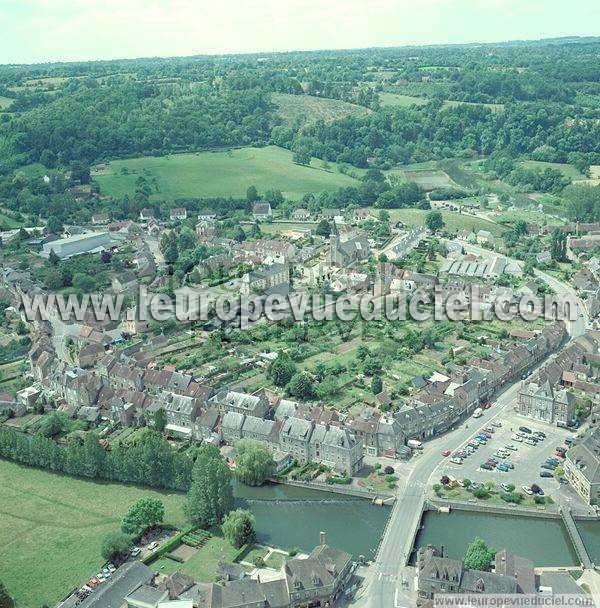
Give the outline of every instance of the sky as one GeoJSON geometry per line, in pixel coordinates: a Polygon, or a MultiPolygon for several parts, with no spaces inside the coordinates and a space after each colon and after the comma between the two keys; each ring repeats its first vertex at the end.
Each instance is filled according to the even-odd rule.
{"type": "Polygon", "coordinates": [[[373,47],[498,41],[568,36],[600,36],[600,0],[409,0],[0,0],[0,63],[28,63],[145,57],[373,47]]]}

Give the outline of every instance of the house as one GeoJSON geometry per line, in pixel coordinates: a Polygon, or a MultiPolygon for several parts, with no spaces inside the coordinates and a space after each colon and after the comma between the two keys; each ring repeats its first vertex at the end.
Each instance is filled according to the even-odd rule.
{"type": "Polygon", "coordinates": [[[493,236],[490,231],[483,230],[479,230],[476,235],[476,242],[479,244],[485,244],[494,245],[494,240],[493,236]]]}
{"type": "Polygon", "coordinates": [[[591,428],[583,438],[567,451],[564,463],[564,475],[571,485],[588,505],[598,504],[600,497],[600,428],[591,428]]]}
{"type": "Polygon", "coordinates": [[[342,213],[340,209],[336,208],[323,208],[320,215],[322,219],[331,220],[342,215],[342,213]]]}
{"type": "Polygon", "coordinates": [[[271,407],[268,401],[264,395],[252,395],[234,391],[222,390],[209,399],[209,403],[223,413],[230,412],[235,412],[246,415],[251,415],[260,418],[264,418],[271,407]]]}
{"type": "Polygon", "coordinates": [[[253,206],[252,215],[255,220],[266,220],[272,216],[272,209],[270,203],[255,203],[253,206]]]}
{"type": "Polygon", "coordinates": [[[207,222],[212,222],[216,219],[217,215],[213,210],[208,209],[204,209],[198,212],[197,220],[207,222]]]}
{"type": "Polygon", "coordinates": [[[283,286],[286,290],[281,293],[286,293],[289,288],[290,279],[289,274],[289,266],[286,264],[277,264],[277,263],[260,269],[254,270],[248,273],[244,274],[242,278],[241,293],[245,295],[270,290],[279,286],[283,286]]]}
{"type": "Polygon", "coordinates": [[[332,606],[343,592],[353,573],[354,566],[351,555],[324,544],[324,538],[322,543],[318,546],[305,558],[286,559],[282,565],[278,576],[270,576],[265,579],[244,577],[238,580],[225,580],[219,583],[210,583],[204,595],[204,603],[193,604],[214,608],[291,608],[301,606],[332,606]]]}
{"type": "Polygon", "coordinates": [[[180,220],[185,220],[187,217],[187,212],[186,208],[172,208],[169,215],[171,221],[177,220],[182,221],[180,220]]]}
{"type": "Polygon", "coordinates": [[[551,253],[546,250],[541,252],[536,255],[536,259],[537,263],[542,264],[547,264],[552,261],[551,253]]]}
{"type": "Polygon", "coordinates": [[[114,276],[111,282],[111,287],[114,293],[133,292],[137,288],[138,284],[137,279],[135,275],[132,271],[125,271],[114,276]]]}
{"type": "Polygon", "coordinates": [[[110,246],[111,240],[109,232],[91,232],[80,234],[46,243],[42,247],[42,251],[40,256],[48,258],[52,250],[60,259],[66,259],[75,256],[87,253],[98,252],[110,246]]]}
{"type": "Polygon", "coordinates": [[[419,549],[417,553],[417,583],[418,605],[444,593],[459,594],[506,594],[529,593],[535,592],[535,576],[533,564],[530,560],[513,555],[505,550],[496,553],[495,561],[498,565],[495,571],[489,572],[467,568],[461,561],[445,557],[443,549],[438,549],[431,545],[419,549]]]}
{"type": "Polygon", "coordinates": [[[518,410],[521,415],[552,424],[559,423],[563,425],[571,425],[574,419],[575,397],[565,388],[555,391],[547,380],[541,384],[522,381],[517,400],[518,410]]]}
{"type": "Polygon", "coordinates": [[[357,208],[353,213],[353,219],[356,221],[363,221],[367,220],[370,216],[370,209],[368,208],[357,208]]]}
{"type": "Polygon", "coordinates": [[[9,415],[16,416],[23,416],[26,412],[26,407],[13,396],[9,394],[5,393],[0,393],[0,416],[5,416],[9,415]]]}
{"type": "Polygon", "coordinates": [[[102,213],[100,214],[96,214],[92,215],[91,220],[93,224],[100,225],[108,224],[109,220],[109,215],[106,213],[102,213]]]}
{"type": "Polygon", "coordinates": [[[296,220],[297,221],[309,221],[311,216],[309,210],[304,208],[296,208],[292,213],[292,219],[296,220]]]}
{"type": "Polygon", "coordinates": [[[147,222],[152,219],[156,219],[155,218],[154,210],[151,208],[143,208],[140,212],[139,217],[142,222],[147,222]]]}
{"type": "Polygon", "coordinates": [[[150,330],[150,323],[149,318],[141,319],[139,308],[136,306],[125,311],[125,314],[121,326],[123,333],[133,335],[146,332],[150,330]]]}

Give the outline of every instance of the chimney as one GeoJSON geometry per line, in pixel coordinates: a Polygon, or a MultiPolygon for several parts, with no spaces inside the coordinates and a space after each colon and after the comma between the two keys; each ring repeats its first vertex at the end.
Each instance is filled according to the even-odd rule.
{"type": "Polygon", "coordinates": [[[320,546],[325,545],[326,538],[326,534],[324,531],[320,531],[319,535],[320,539],[320,546]]]}

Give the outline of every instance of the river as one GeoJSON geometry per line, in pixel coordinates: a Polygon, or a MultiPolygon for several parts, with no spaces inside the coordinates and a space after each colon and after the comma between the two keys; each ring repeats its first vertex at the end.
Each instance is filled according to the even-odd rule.
{"type": "MultiPolygon", "coordinates": [[[[455,510],[448,514],[429,511],[425,513],[422,523],[424,527],[417,535],[416,548],[430,544],[443,545],[447,556],[451,558],[460,559],[464,557],[468,544],[476,537],[480,537],[494,550],[507,549],[518,555],[531,559],[536,567],[564,566],[579,565],[579,560],[561,520],[556,519],[475,513],[475,512],[455,510]]],[[[600,524],[594,521],[589,528],[588,543],[593,542],[600,553],[600,524]]],[[[585,526],[588,522],[579,522],[578,527],[585,526]]]]}
{"type": "Polygon", "coordinates": [[[271,484],[256,488],[236,484],[235,491],[237,506],[249,509],[255,515],[257,538],[258,542],[286,549],[297,548],[304,552],[312,550],[319,542],[319,532],[325,531],[327,544],[351,553],[357,559],[359,554],[372,559],[390,514],[390,507],[374,506],[367,500],[291,486],[271,484]]]}

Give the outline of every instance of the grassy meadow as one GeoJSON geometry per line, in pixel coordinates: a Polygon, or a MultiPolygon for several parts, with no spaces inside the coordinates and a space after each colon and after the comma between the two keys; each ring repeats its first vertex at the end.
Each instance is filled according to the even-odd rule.
{"type": "Polygon", "coordinates": [[[261,193],[269,189],[280,189],[288,198],[299,198],[307,192],[331,191],[356,184],[356,180],[349,176],[339,173],[335,167],[324,169],[320,160],[313,159],[310,166],[299,165],[293,162],[291,152],[275,146],[270,146],[263,148],[244,148],[225,151],[205,152],[193,154],[180,154],[162,157],[147,157],[112,161],[105,172],[93,176],[99,184],[103,194],[120,197],[134,192],[136,179],[142,175],[153,185],[152,200],[170,200],[188,197],[244,197],[248,186],[255,185],[261,193]]]}
{"type": "Polygon", "coordinates": [[[166,522],[180,527],[185,524],[182,511],[184,495],[119,484],[94,482],[66,477],[0,460],[0,477],[3,481],[3,490],[0,494],[0,566],[1,580],[16,599],[19,607],[37,608],[43,604],[53,605],[71,590],[81,585],[103,565],[100,549],[103,537],[108,533],[119,529],[120,521],[130,505],[142,497],[156,497],[162,499],[166,509],[166,522]]]}

